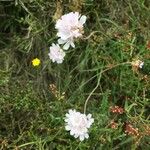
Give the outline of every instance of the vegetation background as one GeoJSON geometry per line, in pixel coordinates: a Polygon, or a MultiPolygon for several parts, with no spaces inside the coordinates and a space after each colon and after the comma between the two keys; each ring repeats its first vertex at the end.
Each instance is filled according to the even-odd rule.
{"type": "Polygon", "coordinates": [[[122,150],[146,150],[150,149],[150,0],[0,0],[0,83],[0,149],[5,150],[9,149],[22,150],[30,149],[41,150],[61,149],[66,150],[83,150],[87,149],[104,150],[113,150],[117,149],[122,150]],[[62,15],[72,11],[77,11],[87,16],[87,20],[84,32],[84,38],[76,41],[76,48],[68,50],[63,64],[59,64],[52,63],[48,56],[49,48],[52,43],[57,40],[55,26],[56,20],[62,15]],[[70,136],[64,127],[64,117],[70,108],[83,112],[85,101],[90,94],[87,106],[87,114],[91,113],[95,120],[89,133],[90,135],[89,139],[82,142],[70,136]],[[124,114],[113,114],[109,108],[116,105],[124,109],[124,114]],[[142,69],[136,67],[130,63],[127,63],[135,60],[140,60],[144,61],[144,65],[142,69]],[[131,134],[126,131],[126,124],[131,124],[138,133],[134,132],[131,134]],[[41,60],[41,64],[36,67],[32,66],[32,60],[37,57],[41,60]],[[112,128],[111,121],[115,121],[118,126],[116,129],[112,128]]]}

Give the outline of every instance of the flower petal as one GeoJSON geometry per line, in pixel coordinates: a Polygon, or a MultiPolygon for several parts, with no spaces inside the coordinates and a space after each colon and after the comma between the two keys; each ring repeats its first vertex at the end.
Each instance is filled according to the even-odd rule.
{"type": "Polygon", "coordinates": [[[83,136],[85,135],[80,135],[79,139],[81,140],[79,141],[83,141],[85,137],[83,136]]]}
{"type": "Polygon", "coordinates": [[[85,137],[87,140],[89,137],[89,136],[86,132],[85,137]]]}
{"type": "Polygon", "coordinates": [[[60,39],[62,38],[58,39],[58,43],[61,44],[67,43],[65,42],[67,41],[60,39]]]}
{"type": "Polygon", "coordinates": [[[74,131],[72,129],[70,132],[70,135],[74,135],[74,131]]]}
{"type": "Polygon", "coordinates": [[[72,129],[69,128],[71,127],[67,125],[66,127],[65,125],[65,129],[68,131],[72,129]]]}
{"type": "Polygon", "coordinates": [[[80,20],[79,20],[82,25],[86,22],[87,17],[84,15],[82,16],[81,16],[80,20]]]}
{"type": "Polygon", "coordinates": [[[75,48],[75,44],[72,42],[70,43],[73,48],[75,48]]]}
{"type": "Polygon", "coordinates": [[[63,47],[64,50],[68,50],[70,46],[70,42],[67,42],[63,47]]]}

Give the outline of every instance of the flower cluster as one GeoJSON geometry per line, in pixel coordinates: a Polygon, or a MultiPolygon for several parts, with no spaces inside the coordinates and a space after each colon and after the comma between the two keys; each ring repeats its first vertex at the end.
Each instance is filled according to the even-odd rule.
{"type": "Polygon", "coordinates": [[[59,64],[63,62],[65,56],[65,52],[61,49],[59,45],[57,43],[55,46],[54,42],[50,48],[50,53],[48,54],[50,58],[52,61],[53,62],[57,62],[59,64]]]}
{"type": "Polygon", "coordinates": [[[134,128],[131,124],[127,123],[125,127],[125,133],[127,133],[129,135],[139,136],[139,133],[138,128],[134,128]]]}
{"type": "Polygon", "coordinates": [[[113,119],[110,123],[110,127],[113,129],[117,129],[118,127],[118,123],[116,123],[113,119]]]}
{"type": "Polygon", "coordinates": [[[73,137],[78,138],[79,136],[80,141],[82,141],[86,138],[87,139],[89,137],[88,132],[88,128],[90,128],[90,127],[94,121],[94,119],[93,119],[91,114],[88,114],[87,116],[84,114],[80,114],[82,113],[75,111],[77,110],[68,110],[70,111],[66,114],[65,123],[66,121],[66,125],[65,127],[67,131],[70,131],[70,135],[75,136],[73,137]]]}
{"type": "Polygon", "coordinates": [[[65,44],[63,48],[66,50],[71,46],[74,48],[75,47],[74,43],[74,39],[82,36],[83,30],[83,26],[86,21],[86,16],[82,16],[77,12],[73,13],[73,12],[70,13],[65,15],[61,17],[62,18],[58,20],[55,27],[58,31],[57,36],[61,38],[58,41],[59,44],[65,44]]]}
{"type": "Polygon", "coordinates": [[[59,37],[58,42],[59,43],[55,45],[54,42],[50,48],[49,56],[52,61],[53,62],[62,63],[64,59],[65,55],[65,53],[60,47],[58,44],[64,44],[63,48],[64,50],[68,50],[70,46],[74,48],[75,48],[75,46],[74,42],[76,38],[82,37],[83,31],[83,25],[85,24],[86,20],[86,16],[82,16],[77,12],[73,12],[66,14],[61,17],[61,18],[57,20],[55,27],[58,31],[57,36],[59,37]]]}
{"type": "Polygon", "coordinates": [[[119,114],[123,114],[124,113],[124,109],[118,106],[113,106],[115,107],[110,107],[110,111],[113,113],[119,114]]]}
{"type": "Polygon", "coordinates": [[[139,69],[143,68],[144,62],[138,59],[133,61],[132,60],[131,64],[133,68],[141,68],[139,69]]]}

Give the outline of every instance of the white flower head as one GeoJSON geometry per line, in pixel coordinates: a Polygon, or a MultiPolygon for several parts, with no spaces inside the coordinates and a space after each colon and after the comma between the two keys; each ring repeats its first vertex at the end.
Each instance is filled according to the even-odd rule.
{"type": "Polygon", "coordinates": [[[73,137],[78,138],[79,136],[80,141],[82,141],[86,138],[87,140],[89,136],[88,132],[88,128],[90,128],[90,127],[94,121],[94,119],[93,119],[91,114],[86,115],[76,111],[77,110],[69,110],[69,111],[66,115],[65,121],[66,123],[65,129],[68,131],[70,131],[70,135],[75,136],[73,137]]]}
{"type": "Polygon", "coordinates": [[[140,67],[142,69],[144,65],[144,62],[142,60],[139,65],[139,69],[140,67]]]}
{"type": "Polygon", "coordinates": [[[131,62],[131,64],[132,66],[138,68],[142,69],[144,64],[144,62],[138,59],[131,62]]]}
{"type": "Polygon", "coordinates": [[[53,62],[57,62],[59,64],[63,62],[65,56],[65,52],[62,50],[58,44],[54,44],[54,42],[51,47],[50,45],[50,50],[49,54],[48,54],[50,58],[52,61],[53,62]]]}
{"type": "Polygon", "coordinates": [[[57,36],[61,38],[58,41],[59,44],[65,44],[63,48],[66,50],[70,47],[70,44],[73,48],[75,47],[74,43],[74,39],[82,36],[83,30],[83,25],[85,24],[86,20],[86,16],[83,15],[82,17],[79,13],[80,12],[73,12],[66,14],[61,17],[61,18],[57,20],[55,28],[58,30],[57,36]]]}

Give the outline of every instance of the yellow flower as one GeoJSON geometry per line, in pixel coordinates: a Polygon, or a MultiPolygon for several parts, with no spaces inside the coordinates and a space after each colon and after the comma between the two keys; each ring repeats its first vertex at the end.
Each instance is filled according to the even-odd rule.
{"type": "Polygon", "coordinates": [[[40,59],[36,58],[32,60],[32,65],[35,66],[39,66],[41,62],[40,59]]]}

